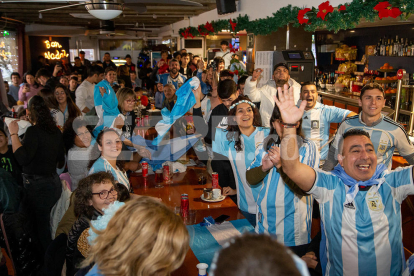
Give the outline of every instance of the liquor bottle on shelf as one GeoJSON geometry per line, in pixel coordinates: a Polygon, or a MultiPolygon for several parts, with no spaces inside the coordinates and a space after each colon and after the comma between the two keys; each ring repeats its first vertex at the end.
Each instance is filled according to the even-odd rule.
{"type": "Polygon", "coordinates": [[[394,43],[393,52],[392,56],[398,56],[399,48],[399,44],[398,35],[397,35],[394,43]]]}
{"type": "Polygon", "coordinates": [[[380,50],[381,46],[381,38],[377,45],[375,50],[375,54],[376,56],[380,56],[380,52],[381,48],[380,50]]]}
{"type": "Polygon", "coordinates": [[[389,48],[390,44],[390,40],[389,38],[387,42],[386,40],[385,47],[386,47],[385,56],[389,56],[389,48]]]}
{"type": "Polygon", "coordinates": [[[389,47],[388,56],[393,56],[394,54],[394,50],[399,47],[397,46],[396,48],[393,40],[394,39],[391,39],[391,43],[389,43],[389,47]]]}
{"type": "Polygon", "coordinates": [[[385,38],[381,40],[380,51],[380,56],[385,56],[386,49],[385,42],[385,38]]]}
{"type": "Polygon", "coordinates": [[[406,38],[406,42],[404,46],[404,56],[409,56],[409,55],[408,52],[409,54],[409,49],[408,38],[406,38]]]}
{"type": "Polygon", "coordinates": [[[404,56],[404,48],[405,50],[404,44],[404,40],[405,39],[401,38],[401,42],[399,52],[399,56],[404,56]]]}
{"type": "Polygon", "coordinates": [[[323,89],[327,88],[326,87],[326,83],[327,79],[326,74],[323,74],[320,82],[320,87],[323,89]]]}

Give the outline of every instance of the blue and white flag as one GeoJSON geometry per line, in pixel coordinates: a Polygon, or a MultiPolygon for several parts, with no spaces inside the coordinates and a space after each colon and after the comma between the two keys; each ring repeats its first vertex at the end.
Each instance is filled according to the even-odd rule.
{"type": "Polygon", "coordinates": [[[152,142],[153,145],[158,145],[174,123],[178,119],[181,117],[193,107],[196,102],[195,96],[192,91],[198,88],[200,84],[198,77],[193,77],[188,81],[181,86],[176,92],[177,100],[171,112],[166,108],[162,109],[161,114],[163,118],[156,124],[155,128],[158,133],[158,135],[152,142]]]}
{"type": "Polygon", "coordinates": [[[246,232],[254,232],[253,226],[245,219],[237,220],[227,221],[219,225],[213,225],[208,227],[200,226],[199,224],[187,226],[188,231],[190,236],[190,246],[194,254],[200,263],[205,263],[210,266],[215,254],[218,250],[222,249],[223,245],[227,242],[232,238],[236,237],[246,232]]]}
{"type": "Polygon", "coordinates": [[[154,171],[157,169],[161,168],[163,163],[167,161],[176,161],[182,156],[201,138],[201,134],[195,134],[197,135],[192,135],[180,137],[168,140],[164,140],[157,145],[153,145],[151,140],[146,140],[140,136],[132,136],[132,142],[134,145],[145,146],[147,150],[149,150],[151,154],[151,160],[144,158],[143,157],[143,161],[147,161],[149,165],[151,165],[154,171]]]}

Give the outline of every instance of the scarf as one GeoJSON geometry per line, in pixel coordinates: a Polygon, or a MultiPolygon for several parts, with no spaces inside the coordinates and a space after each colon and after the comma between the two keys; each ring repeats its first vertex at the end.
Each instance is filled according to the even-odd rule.
{"type": "Polygon", "coordinates": [[[385,165],[381,163],[377,165],[376,170],[372,177],[366,181],[358,181],[354,179],[346,173],[341,165],[337,164],[332,172],[335,175],[341,179],[344,183],[346,185],[350,187],[346,195],[346,200],[345,205],[353,202],[359,190],[359,186],[367,186],[380,185],[384,182],[384,178],[380,175],[387,169],[385,165]]]}

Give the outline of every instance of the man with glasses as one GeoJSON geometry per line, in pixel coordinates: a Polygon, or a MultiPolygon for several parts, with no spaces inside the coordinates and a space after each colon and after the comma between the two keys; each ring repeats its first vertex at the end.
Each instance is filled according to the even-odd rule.
{"type": "Polygon", "coordinates": [[[289,69],[287,65],[283,63],[278,63],[280,64],[275,65],[273,72],[273,79],[268,81],[263,87],[257,89],[257,81],[264,70],[259,68],[254,71],[252,77],[248,77],[245,83],[244,95],[249,97],[252,102],[260,102],[260,112],[263,126],[270,127],[270,120],[274,107],[274,102],[273,98],[277,93],[277,87],[282,87],[286,84],[293,88],[294,98],[295,104],[297,104],[300,98],[301,85],[291,78],[289,74],[289,69]]]}
{"type": "Polygon", "coordinates": [[[359,104],[362,109],[361,114],[346,118],[339,128],[329,150],[328,156],[322,170],[331,171],[337,165],[338,161],[336,157],[338,153],[338,143],[343,134],[352,129],[362,129],[370,135],[376,154],[378,164],[383,163],[391,170],[392,158],[395,148],[397,148],[398,152],[402,156],[412,165],[414,164],[414,148],[403,126],[381,113],[382,108],[385,106],[385,95],[382,87],[376,83],[371,83],[362,87],[360,95],[359,104]]]}

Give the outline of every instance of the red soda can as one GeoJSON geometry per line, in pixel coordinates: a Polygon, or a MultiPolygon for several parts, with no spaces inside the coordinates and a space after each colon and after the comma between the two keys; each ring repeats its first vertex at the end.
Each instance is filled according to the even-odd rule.
{"type": "Polygon", "coordinates": [[[163,179],[165,182],[169,182],[170,180],[170,169],[169,165],[164,165],[163,168],[163,179]]]}
{"type": "Polygon", "coordinates": [[[141,126],[145,126],[144,117],[141,117],[141,126]]]}
{"type": "Polygon", "coordinates": [[[220,189],[219,182],[219,176],[217,172],[213,172],[212,175],[212,188],[215,189],[220,189]]]}
{"type": "Polygon", "coordinates": [[[136,126],[140,126],[140,121],[139,117],[136,117],[135,122],[136,126]]]}
{"type": "Polygon", "coordinates": [[[189,210],[189,203],[188,194],[182,194],[181,197],[181,214],[183,215],[188,214],[189,210]]]}
{"type": "Polygon", "coordinates": [[[148,176],[148,164],[145,160],[143,163],[142,161],[142,175],[144,178],[148,176]]]}

